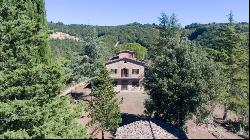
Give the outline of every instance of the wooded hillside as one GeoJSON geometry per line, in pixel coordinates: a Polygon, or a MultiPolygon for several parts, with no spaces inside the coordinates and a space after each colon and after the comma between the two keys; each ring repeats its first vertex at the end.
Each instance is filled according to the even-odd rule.
{"type": "MultiPolygon", "coordinates": [[[[210,115],[205,110],[204,102],[217,102],[225,105],[226,109],[236,111],[242,118],[243,123],[248,118],[249,88],[248,60],[249,52],[249,24],[244,22],[242,23],[231,22],[227,23],[216,23],[202,24],[194,23],[183,27],[179,26],[173,17],[173,21],[163,20],[167,15],[161,17],[164,22],[159,24],[146,24],[134,23],[118,26],[102,26],[80,25],[75,24],[65,25],[62,23],[48,23],[50,32],[63,32],[80,37],[82,41],[76,42],[64,40],[50,41],[51,42],[54,53],[65,60],[70,63],[65,65],[70,72],[77,77],[90,76],[91,65],[99,65],[89,61],[92,53],[102,52],[99,56],[97,62],[105,63],[110,57],[115,55],[115,50],[121,50],[114,47],[129,46],[133,48],[133,43],[137,43],[145,48],[147,54],[143,58],[150,63],[154,64],[156,60],[164,51],[164,45],[166,45],[166,49],[173,45],[177,47],[186,46],[188,50],[182,50],[182,53],[176,50],[177,52],[165,52],[170,54],[177,53],[174,61],[184,61],[188,58],[177,58],[183,55],[195,55],[189,59],[198,58],[191,63],[190,67],[196,63],[197,66],[207,67],[207,71],[201,72],[199,80],[204,80],[203,85],[196,85],[196,87],[200,87],[199,92],[205,93],[199,97],[194,96],[192,100],[204,100],[201,104],[197,103],[198,111],[194,107],[193,113],[197,113],[201,115],[201,120],[204,120],[205,114],[210,115]],[[94,38],[91,42],[95,43],[95,47],[90,48],[85,42],[85,38],[88,38],[89,34],[94,38]],[[75,68],[85,66],[84,73],[74,74],[79,71],[75,68]],[[169,39],[183,42],[180,44],[172,44],[169,39]],[[187,42],[184,44],[185,37],[187,42]],[[80,55],[81,52],[85,55],[80,55]],[[69,65],[74,65],[73,67],[69,65]]],[[[172,64],[165,64],[167,60],[162,65],[157,68],[167,66],[172,69],[172,64]]],[[[152,79],[147,82],[149,90],[153,82],[152,79]]],[[[190,113],[180,115],[184,122],[185,116],[190,113]]],[[[178,64],[180,70],[185,67],[178,64]]],[[[148,78],[158,72],[154,71],[148,78]]],[[[167,118],[173,121],[177,118],[167,118]]],[[[159,98],[164,99],[162,93],[159,98]]],[[[192,111],[186,107],[188,113],[192,111]]],[[[194,82],[196,79],[188,79],[194,82]]],[[[154,83],[158,85],[164,84],[162,83],[154,83]]],[[[176,88],[178,85],[171,85],[176,88]]],[[[171,102],[174,98],[169,98],[171,102]]],[[[176,91],[170,91],[176,94],[176,91]]],[[[177,105],[182,109],[181,105],[177,105]]],[[[186,112],[182,110],[178,112],[186,112]]],[[[248,129],[247,125],[244,129],[248,129]]],[[[162,70],[161,74],[165,73],[162,70]]],[[[171,76],[166,79],[171,79],[171,76]]],[[[178,83],[182,85],[185,83],[178,83]]],[[[168,117],[172,115],[167,114],[168,117]]],[[[171,49],[177,49],[175,47],[171,49]]],[[[181,73],[175,73],[178,75],[181,73]]],[[[159,90],[161,87],[157,87],[159,90]]],[[[158,100],[156,98],[151,99],[158,100]]]]}

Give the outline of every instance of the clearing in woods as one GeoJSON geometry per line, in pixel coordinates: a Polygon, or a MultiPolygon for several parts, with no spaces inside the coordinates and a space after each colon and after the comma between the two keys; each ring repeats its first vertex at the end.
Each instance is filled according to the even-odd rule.
{"type": "MultiPolygon", "coordinates": [[[[122,124],[127,124],[139,120],[141,115],[142,116],[147,115],[143,113],[145,109],[144,107],[144,103],[145,99],[149,98],[149,95],[146,94],[142,92],[120,92],[122,93],[118,93],[117,98],[123,101],[120,105],[120,108],[123,121],[122,124]]],[[[242,137],[238,136],[238,135],[231,132],[230,132],[221,126],[217,125],[207,125],[209,126],[203,125],[199,126],[195,124],[191,119],[187,123],[187,134],[186,134],[189,139],[202,139],[207,138],[214,139],[218,138],[231,139],[242,139],[242,137]]],[[[98,124],[96,124],[88,128],[89,135],[90,134],[91,134],[91,138],[97,139],[101,139],[101,133],[99,130],[98,124]]],[[[84,89],[80,87],[76,87],[74,91],[72,92],[77,93],[83,93],[83,98],[86,102],[87,104],[90,99],[89,94],[91,90],[87,88],[84,89]]],[[[77,123],[85,125],[90,122],[91,118],[87,117],[89,113],[87,111],[83,111],[80,118],[77,118],[77,123]]],[[[104,134],[104,138],[107,139],[113,139],[114,137],[114,133],[112,132],[105,132],[104,134]]]]}

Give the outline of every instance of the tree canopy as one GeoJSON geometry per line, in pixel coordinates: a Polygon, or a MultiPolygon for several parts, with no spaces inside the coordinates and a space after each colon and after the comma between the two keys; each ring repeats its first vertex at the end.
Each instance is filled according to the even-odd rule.
{"type": "Polygon", "coordinates": [[[63,99],[57,97],[65,81],[65,72],[60,66],[55,63],[52,63],[53,58],[51,52],[48,40],[47,26],[44,0],[1,0],[0,3],[0,59],[0,107],[0,138],[10,139],[25,138],[38,138],[42,139],[49,138],[86,138],[88,137],[84,128],[77,125],[74,119],[79,113],[78,109],[73,110],[69,105],[69,100],[65,98],[63,99]]]}
{"type": "Polygon", "coordinates": [[[226,109],[232,110],[236,112],[240,115],[246,116],[248,114],[249,106],[249,98],[248,100],[249,94],[249,49],[247,45],[246,47],[247,41],[248,43],[245,33],[240,32],[233,23],[233,18],[232,13],[230,13],[229,20],[229,24],[215,28],[211,28],[206,32],[202,35],[197,38],[197,44],[204,48],[208,53],[210,58],[212,58],[215,62],[219,64],[222,70],[223,78],[227,82],[224,93],[221,98],[222,98],[221,102],[226,105],[226,109]]]}
{"type": "Polygon", "coordinates": [[[171,16],[170,21],[164,13],[160,19],[160,29],[161,33],[158,46],[162,48],[156,48],[156,56],[153,56],[151,60],[145,76],[145,87],[150,91],[150,98],[146,104],[149,113],[151,113],[155,117],[160,118],[180,126],[184,125],[186,119],[193,114],[199,115],[198,112],[205,109],[208,102],[216,98],[218,91],[218,79],[216,79],[219,74],[213,62],[206,57],[206,53],[191,42],[185,37],[181,37],[181,32],[174,16],[171,16]]]}

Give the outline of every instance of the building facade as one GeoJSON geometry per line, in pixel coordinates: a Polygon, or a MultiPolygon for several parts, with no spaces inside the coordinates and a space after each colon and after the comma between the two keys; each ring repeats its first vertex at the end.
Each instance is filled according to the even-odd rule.
{"type": "Polygon", "coordinates": [[[110,75],[111,77],[114,81],[113,82],[115,91],[125,92],[128,91],[144,91],[144,88],[142,82],[144,78],[145,63],[142,61],[136,60],[134,52],[126,50],[125,51],[121,51],[117,53],[117,57],[115,57],[110,60],[106,63],[106,68],[110,71],[110,75]]]}

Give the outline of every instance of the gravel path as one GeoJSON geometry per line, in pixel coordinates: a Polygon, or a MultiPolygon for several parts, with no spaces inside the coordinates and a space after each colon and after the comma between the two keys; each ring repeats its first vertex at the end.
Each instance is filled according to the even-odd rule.
{"type": "Polygon", "coordinates": [[[152,133],[149,125],[149,122],[145,121],[137,121],[133,123],[131,123],[129,124],[118,128],[116,134],[114,135],[116,135],[115,139],[153,139],[152,133]]]}
{"type": "Polygon", "coordinates": [[[167,130],[173,129],[172,127],[166,124],[163,125],[158,122],[156,122],[149,120],[139,120],[141,121],[136,121],[132,123],[122,126],[118,128],[115,135],[115,139],[177,139],[181,137],[177,137],[177,136],[179,132],[175,130],[175,136],[167,130]]]}

